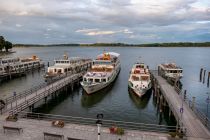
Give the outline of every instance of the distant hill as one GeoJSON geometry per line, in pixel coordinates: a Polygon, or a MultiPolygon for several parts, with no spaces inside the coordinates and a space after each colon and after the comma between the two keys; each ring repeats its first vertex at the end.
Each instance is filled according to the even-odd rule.
{"type": "Polygon", "coordinates": [[[189,42],[176,42],[174,43],[156,43],[140,44],[133,44],[117,43],[101,43],[85,44],[51,44],[47,45],[33,44],[14,44],[14,47],[48,47],[65,46],[79,46],[84,47],[89,46],[106,47],[104,46],[119,47],[127,46],[134,47],[210,47],[210,42],[195,42],[197,43],[189,42]]]}

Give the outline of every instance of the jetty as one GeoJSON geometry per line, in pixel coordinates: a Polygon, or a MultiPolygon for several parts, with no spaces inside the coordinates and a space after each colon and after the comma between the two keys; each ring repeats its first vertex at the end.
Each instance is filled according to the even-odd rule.
{"type": "Polygon", "coordinates": [[[40,85],[40,88],[33,91],[34,90],[30,90],[33,92],[25,92],[22,94],[15,95],[7,98],[4,100],[5,104],[4,107],[1,107],[1,114],[8,113],[12,114],[16,114],[28,108],[32,109],[34,108],[34,104],[43,99],[46,101],[47,101],[47,97],[51,95],[52,94],[58,94],[61,92],[57,92],[64,89],[68,87],[66,86],[70,86],[73,91],[73,89],[75,84],[79,85],[79,83],[84,73],[85,72],[79,72],[81,73],[74,74],[70,76],[68,76],[55,82],[49,84],[42,87],[40,85]]]}
{"type": "Polygon", "coordinates": [[[177,127],[181,126],[182,127],[186,129],[187,130],[179,130],[181,131],[185,131],[187,137],[191,138],[192,139],[210,139],[210,123],[207,117],[204,117],[204,115],[196,109],[195,104],[195,98],[192,98],[192,101],[186,98],[186,92],[182,92],[177,86],[169,84],[166,79],[160,76],[157,70],[152,70],[151,72],[153,79],[154,93],[157,99],[157,103],[159,107],[160,112],[162,112],[165,105],[169,107],[169,115],[173,114],[177,121],[177,127]]]}

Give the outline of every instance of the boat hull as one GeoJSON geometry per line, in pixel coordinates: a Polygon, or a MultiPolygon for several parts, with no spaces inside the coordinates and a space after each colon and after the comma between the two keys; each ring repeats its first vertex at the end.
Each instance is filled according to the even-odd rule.
{"type": "Polygon", "coordinates": [[[81,84],[83,88],[87,94],[92,94],[105,88],[111,84],[113,82],[114,82],[118,75],[120,71],[120,66],[115,70],[114,75],[109,81],[105,83],[101,83],[93,85],[86,85],[82,83],[84,82],[81,82],[81,84]]]}
{"type": "Polygon", "coordinates": [[[130,86],[130,84],[128,84],[128,88],[130,92],[131,92],[139,97],[140,97],[144,96],[147,92],[147,91],[151,89],[151,85],[150,83],[149,87],[141,90],[138,90],[130,86]]]}

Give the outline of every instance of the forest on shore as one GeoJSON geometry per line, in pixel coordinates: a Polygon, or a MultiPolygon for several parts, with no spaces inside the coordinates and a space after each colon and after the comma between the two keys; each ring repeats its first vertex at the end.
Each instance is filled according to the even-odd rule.
{"type": "Polygon", "coordinates": [[[65,46],[74,46],[89,47],[87,46],[94,47],[112,47],[130,47],[210,47],[210,42],[175,42],[171,43],[156,43],[140,44],[134,44],[118,43],[101,43],[85,44],[54,44],[45,45],[37,44],[14,44],[14,47],[48,47],[65,46]]]}

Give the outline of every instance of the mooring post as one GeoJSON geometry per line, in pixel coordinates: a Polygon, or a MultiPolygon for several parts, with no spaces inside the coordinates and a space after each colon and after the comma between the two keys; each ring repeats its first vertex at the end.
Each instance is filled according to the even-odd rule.
{"type": "Polygon", "coordinates": [[[184,98],[183,98],[185,102],[186,98],[186,94],[187,92],[188,91],[184,90],[184,98]]]}
{"type": "Polygon", "coordinates": [[[74,86],[72,82],[71,85],[71,89],[72,93],[74,89],[73,85],[74,86]]]}
{"type": "Polygon", "coordinates": [[[159,104],[160,92],[159,88],[160,89],[159,85],[158,84],[157,89],[157,104],[159,104]]]}
{"type": "Polygon", "coordinates": [[[205,82],[205,78],[206,70],[204,70],[203,81],[204,84],[205,82]]]}
{"type": "Polygon", "coordinates": [[[202,81],[202,77],[203,69],[202,67],[200,70],[200,83],[202,81]]]}
{"type": "Polygon", "coordinates": [[[208,88],[209,86],[209,84],[210,72],[208,73],[207,86],[208,88]]]}
{"type": "Polygon", "coordinates": [[[49,68],[49,61],[47,65],[49,68]]]}
{"type": "Polygon", "coordinates": [[[171,110],[169,106],[169,119],[171,116],[171,110]]]}
{"type": "Polygon", "coordinates": [[[192,110],[196,109],[195,108],[195,97],[192,97],[192,110]]]}
{"type": "Polygon", "coordinates": [[[160,113],[162,113],[162,103],[163,97],[164,96],[160,95],[160,113]]]}
{"type": "Polygon", "coordinates": [[[45,105],[47,102],[47,97],[48,96],[44,97],[45,105]]]}

